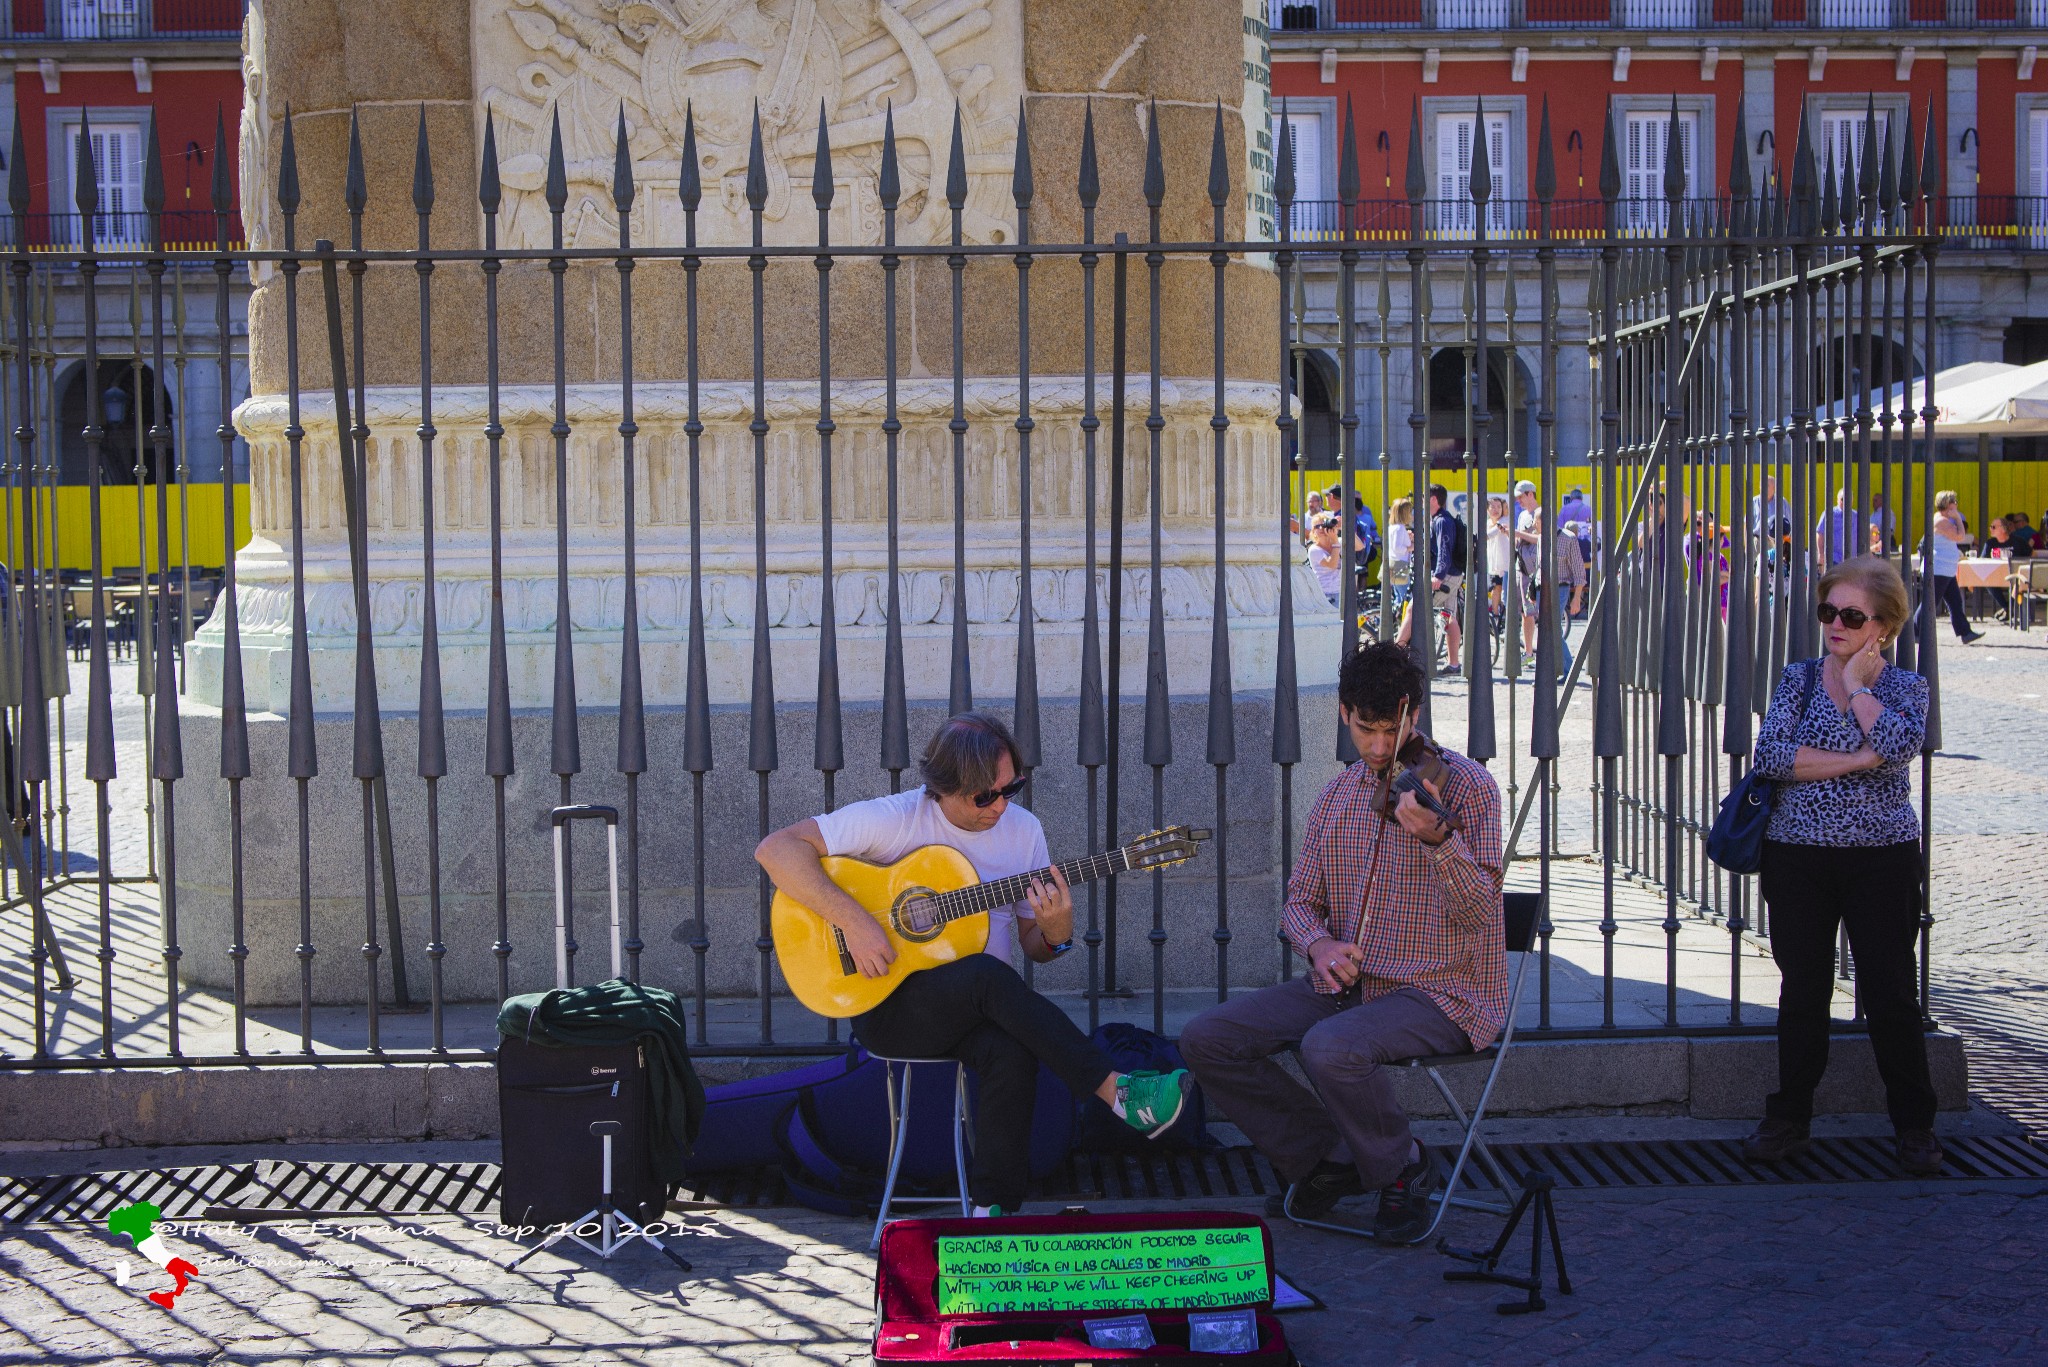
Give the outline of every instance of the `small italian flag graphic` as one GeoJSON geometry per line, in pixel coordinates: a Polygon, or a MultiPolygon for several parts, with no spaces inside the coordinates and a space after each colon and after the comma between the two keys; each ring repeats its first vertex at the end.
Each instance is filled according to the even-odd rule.
{"type": "Polygon", "coordinates": [[[181,1257],[175,1256],[153,1228],[162,1213],[154,1203],[138,1202],[119,1207],[107,1217],[106,1226],[111,1234],[129,1237],[140,1254],[164,1269],[175,1281],[172,1290],[149,1293],[148,1299],[166,1309],[172,1308],[177,1298],[198,1275],[198,1267],[181,1257]]]}

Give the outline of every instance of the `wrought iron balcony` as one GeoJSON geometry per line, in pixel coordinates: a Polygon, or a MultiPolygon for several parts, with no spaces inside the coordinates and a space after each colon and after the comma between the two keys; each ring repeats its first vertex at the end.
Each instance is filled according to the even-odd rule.
{"type": "Polygon", "coordinates": [[[247,0],[8,0],[0,6],[0,42],[130,42],[138,40],[226,40],[240,36],[247,0]]]}
{"type": "MultiPolygon", "coordinates": [[[[1933,219],[1946,245],[1998,250],[2048,250],[2048,196],[1950,196],[1932,204],[1933,219]]],[[[1406,200],[1372,199],[1346,206],[1333,200],[1302,200],[1291,205],[1289,236],[1304,252],[1332,251],[1345,240],[1362,243],[1406,240],[1413,234],[1414,211],[1406,200]]],[[[1485,237],[1498,242],[1527,242],[1541,235],[1539,204],[1532,199],[1493,199],[1483,210],[1485,237]]],[[[1427,240],[1467,240],[1476,238],[1483,211],[1467,200],[1426,200],[1420,206],[1423,235],[1427,240]]],[[[1604,203],[1595,197],[1552,201],[1550,235],[1560,242],[1585,242],[1605,235],[1604,203]]],[[[1664,200],[1623,198],[1617,201],[1617,235],[1627,240],[1662,236],[1667,232],[1669,209],[1664,200]]],[[[1716,234],[1725,231],[1731,217],[1726,199],[1684,200],[1682,210],[1691,233],[1716,234]]]]}
{"type": "Polygon", "coordinates": [[[2018,28],[2048,25],[2048,0],[1312,0],[1272,0],[1268,22],[1276,32],[1371,30],[1417,30],[1441,32],[1541,29],[1688,30],[1790,29],[1807,31],[1927,28],[2018,28]]]}

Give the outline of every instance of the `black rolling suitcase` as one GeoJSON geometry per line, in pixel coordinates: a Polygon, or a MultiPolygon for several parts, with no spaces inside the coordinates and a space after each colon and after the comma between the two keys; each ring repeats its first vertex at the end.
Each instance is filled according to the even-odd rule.
{"type": "MultiPolygon", "coordinates": [[[[601,1188],[601,1146],[590,1130],[593,1121],[619,1121],[612,1148],[614,1206],[640,1223],[659,1220],[666,1209],[667,1188],[655,1171],[650,1144],[650,1087],[645,1045],[637,1043],[566,1046],[537,1044],[511,1035],[501,1035],[497,1059],[501,1123],[501,1218],[506,1225],[541,1232],[585,1215],[598,1205],[601,1188]]],[[[616,811],[602,806],[559,808],[554,824],[556,988],[570,987],[566,893],[561,872],[569,822],[581,818],[603,818],[610,841],[610,935],[612,976],[619,975],[621,943],[616,847],[616,811]]]]}

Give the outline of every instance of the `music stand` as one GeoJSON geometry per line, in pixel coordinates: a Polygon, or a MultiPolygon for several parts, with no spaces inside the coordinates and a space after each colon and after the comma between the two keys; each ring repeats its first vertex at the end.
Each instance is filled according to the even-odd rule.
{"type": "Polygon", "coordinates": [[[613,1139],[624,1127],[617,1120],[601,1120],[590,1123],[590,1132],[599,1138],[602,1146],[601,1191],[599,1205],[576,1219],[566,1223],[536,1246],[521,1254],[505,1266],[507,1271],[513,1270],[522,1262],[567,1238],[607,1260],[618,1250],[635,1239],[644,1239],[684,1271],[692,1271],[691,1264],[665,1245],[660,1237],[614,1207],[612,1197],[613,1139]],[[595,1221],[598,1226],[598,1242],[593,1243],[575,1231],[595,1221]]]}

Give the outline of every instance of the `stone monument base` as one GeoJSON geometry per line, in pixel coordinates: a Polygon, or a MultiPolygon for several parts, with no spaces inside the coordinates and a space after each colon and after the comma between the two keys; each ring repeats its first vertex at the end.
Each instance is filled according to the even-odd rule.
{"type": "MultiPolygon", "coordinates": [[[[641,980],[686,993],[693,991],[701,932],[707,988],[715,996],[757,992],[759,777],[747,768],[748,715],[743,707],[713,712],[714,770],[704,776],[705,922],[700,932],[693,896],[692,775],[683,768],[681,708],[648,709],[649,771],[639,779],[641,980]]],[[[1164,821],[1227,830],[1231,981],[1247,986],[1272,982],[1277,974],[1281,795],[1278,769],[1270,762],[1272,694],[1241,693],[1234,704],[1238,762],[1227,771],[1227,829],[1217,812],[1215,769],[1203,761],[1209,709],[1202,697],[1176,699],[1171,707],[1174,762],[1164,769],[1164,821]]],[[[454,772],[438,783],[444,992],[448,1001],[497,999],[495,846],[492,783],[483,773],[484,716],[466,711],[448,716],[447,741],[454,772]]],[[[288,722],[269,713],[249,719],[255,778],[243,782],[246,971],[251,1006],[299,1002],[300,897],[295,784],[285,774],[288,722]]],[[[353,720],[339,715],[316,724],[322,775],[310,782],[313,993],[316,1003],[361,1003],[366,995],[362,785],[349,776],[353,720]]],[[[551,849],[547,811],[561,800],[559,778],[547,770],[549,716],[537,709],[516,714],[513,734],[520,771],[506,781],[509,984],[515,993],[554,985],[551,849]]],[[[177,907],[186,983],[216,988],[233,985],[229,823],[220,783],[194,761],[177,787],[177,907]]],[[[418,731],[414,714],[388,714],[384,726],[407,976],[414,1001],[426,1001],[430,976],[426,785],[412,774],[418,731]]],[[[1164,876],[1165,980],[1170,987],[1205,987],[1216,982],[1216,843],[1164,876]]],[[[1079,707],[1071,697],[1042,703],[1043,756],[1030,799],[1057,858],[1085,851],[1086,775],[1074,762],[1079,707]]],[[[769,780],[772,828],[824,809],[810,707],[790,704],[777,713],[781,767],[769,780]]],[[[609,974],[602,836],[583,826],[573,852],[577,982],[609,974]]],[[[1319,788],[1334,771],[1335,690],[1325,684],[1302,690],[1304,760],[1292,778],[1294,839],[1319,788]]],[[[850,703],[844,711],[847,766],[833,787],[839,805],[888,791],[888,775],[878,767],[880,708],[850,703]]],[[[1126,700],[1121,719],[1120,831],[1126,839],[1151,827],[1152,771],[1142,762],[1143,700],[1126,700]]],[[[1143,989],[1152,985],[1150,880],[1127,877],[1120,886],[1117,940],[1122,982],[1143,989]]],[[[586,771],[571,782],[572,800],[625,805],[624,781],[614,770],[616,715],[607,709],[580,719],[586,771]]],[[[189,701],[181,714],[187,759],[218,751],[218,713],[189,701]]],[[[1079,952],[1038,971],[1041,987],[1072,990],[1087,985],[1087,956],[1079,952]]],[[[929,701],[910,706],[913,755],[945,711],[929,701]]],[[[1335,619],[1300,641],[1304,659],[1335,658],[1335,619]]],[[[387,955],[378,977],[391,1000],[388,924],[380,890],[376,934],[387,955]]],[[[1077,929],[1085,929],[1086,893],[1077,893],[1077,929]]]]}

